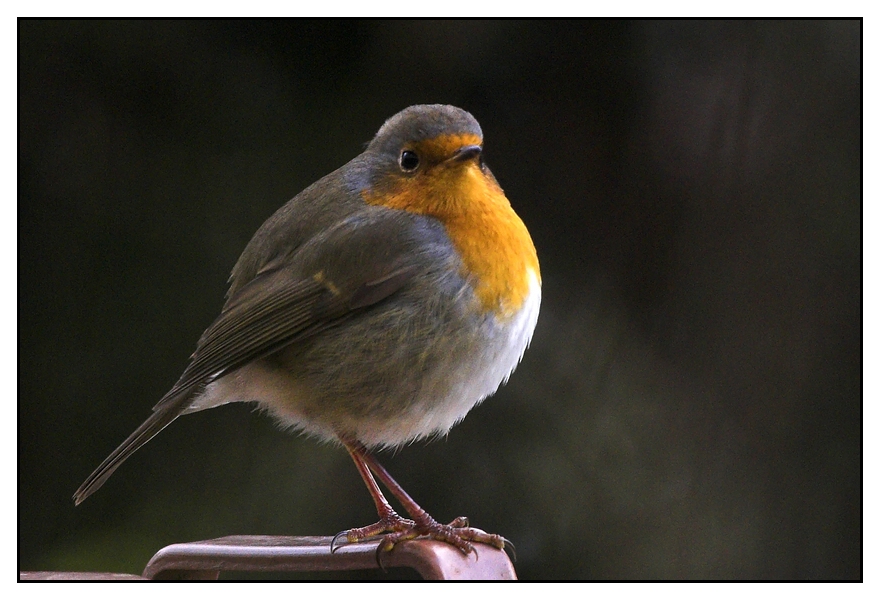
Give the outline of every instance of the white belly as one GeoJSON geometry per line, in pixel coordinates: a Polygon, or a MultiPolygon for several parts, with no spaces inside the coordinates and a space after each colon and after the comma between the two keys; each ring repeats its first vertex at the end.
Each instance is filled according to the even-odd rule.
{"type": "Polygon", "coordinates": [[[534,272],[530,271],[530,292],[521,310],[508,322],[503,325],[500,333],[493,342],[466,362],[457,366],[454,373],[443,373],[444,378],[454,377],[455,382],[442,397],[426,398],[424,402],[417,403],[408,414],[391,422],[364,423],[360,428],[359,439],[369,446],[395,446],[404,444],[416,439],[442,435],[466,416],[471,409],[496,391],[509,377],[520,361],[531,340],[538,319],[541,297],[541,287],[534,272]]]}

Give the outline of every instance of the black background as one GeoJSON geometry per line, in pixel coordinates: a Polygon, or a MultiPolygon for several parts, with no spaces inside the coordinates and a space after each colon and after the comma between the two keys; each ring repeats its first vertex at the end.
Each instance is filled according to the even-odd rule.
{"type": "Polygon", "coordinates": [[[200,334],[222,307],[226,279],[239,253],[262,221],[303,187],[355,156],[388,116],[411,104],[443,101],[469,109],[484,127],[487,161],[533,235],[541,259],[544,301],[532,347],[510,382],[442,440],[383,454],[382,460],[409,492],[439,520],[466,514],[475,525],[515,541],[520,578],[861,578],[861,24],[857,22],[567,22],[247,21],[19,22],[19,343],[18,450],[19,568],[140,572],[153,553],[166,544],[233,534],[327,535],[374,520],[374,507],[343,450],[285,434],[247,406],[229,406],[182,418],[134,456],[94,497],[75,509],[70,496],[92,469],[135,428],[178,377],[200,334]]]}

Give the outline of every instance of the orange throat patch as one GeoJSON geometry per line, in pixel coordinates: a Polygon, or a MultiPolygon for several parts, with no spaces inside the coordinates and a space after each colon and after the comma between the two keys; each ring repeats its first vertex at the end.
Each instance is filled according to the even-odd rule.
{"type": "MultiPolygon", "coordinates": [[[[536,250],[527,229],[492,176],[473,161],[462,163],[440,161],[414,176],[396,178],[380,191],[363,191],[363,199],[370,205],[380,205],[435,217],[442,222],[463,263],[463,276],[472,283],[483,310],[505,321],[515,316],[526,303],[534,281],[540,285],[540,274],[536,250]]],[[[428,155],[449,156],[464,144],[479,144],[479,139],[472,140],[467,136],[443,136],[423,143],[420,150],[428,155]]]]}

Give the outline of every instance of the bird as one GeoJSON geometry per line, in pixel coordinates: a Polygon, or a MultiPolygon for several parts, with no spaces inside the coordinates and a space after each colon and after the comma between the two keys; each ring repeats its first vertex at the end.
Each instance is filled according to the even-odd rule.
{"type": "Polygon", "coordinates": [[[403,541],[419,538],[440,540],[468,555],[479,542],[504,550],[507,538],[471,527],[465,516],[441,524],[420,507],[378,462],[375,452],[443,436],[474,407],[504,384],[521,360],[535,330],[541,302],[541,277],[536,249],[528,230],[484,161],[482,128],[469,112],[448,104],[410,105],[386,121],[360,155],[303,190],[274,213],[255,233],[233,268],[222,312],[203,334],[179,380],[155,406],[150,417],[98,466],[73,495],[77,506],[98,489],[128,457],[178,417],[233,402],[257,403],[282,426],[345,447],[376,505],[378,522],[342,531],[332,540],[330,552],[345,544],[380,538],[377,551],[389,551],[403,541]],[[399,515],[382,493],[377,478],[400,503],[409,518],[399,515]]]}

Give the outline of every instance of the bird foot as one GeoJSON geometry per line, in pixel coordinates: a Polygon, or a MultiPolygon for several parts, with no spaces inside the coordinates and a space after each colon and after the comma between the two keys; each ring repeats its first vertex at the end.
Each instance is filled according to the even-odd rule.
{"type": "Polygon", "coordinates": [[[389,532],[395,533],[408,531],[415,526],[415,521],[401,517],[393,511],[388,514],[381,517],[379,521],[371,525],[342,531],[334,536],[330,546],[331,553],[333,553],[343,545],[350,543],[355,543],[361,541],[389,532]]]}
{"type": "Polygon", "coordinates": [[[390,551],[400,542],[416,539],[431,539],[450,544],[466,555],[476,551],[472,543],[484,543],[502,550],[513,545],[505,538],[470,527],[467,517],[458,517],[448,524],[441,524],[427,514],[417,521],[403,518],[393,512],[373,525],[344,531],[336,535],[331,543],[331,553],[340,547],[336,544],[343,539],[348,543],[354,543],[386,533],[377,548],[377,557],[381,552],[390,551]]]}

